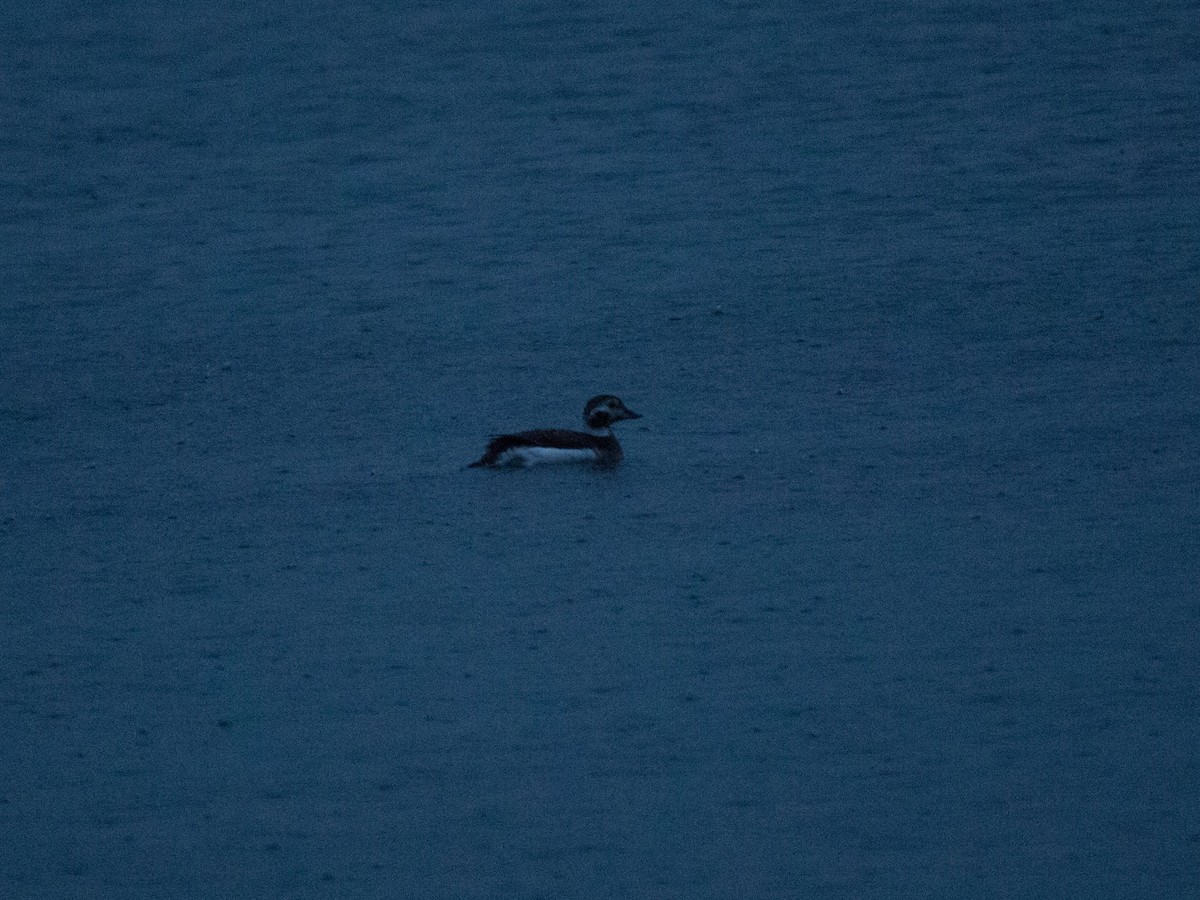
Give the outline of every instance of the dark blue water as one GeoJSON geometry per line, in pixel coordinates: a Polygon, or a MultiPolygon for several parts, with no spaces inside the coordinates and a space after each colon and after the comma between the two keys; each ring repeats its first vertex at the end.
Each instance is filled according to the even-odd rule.
{"type": "Polygon", "coordinates": [[[1195,2],[985,3],[658,3],[24,4],[0,19],[0,629],[0,893],[7,897],[1185,897],[1200,890],[1200,406],[1200,9],[1195,2]],[[585,398],[616,391],[646,418],[618,426],[627,461],[612,473],[560,466],[501,473],[462,470],[496,430],[575,425],[585,398]]]}

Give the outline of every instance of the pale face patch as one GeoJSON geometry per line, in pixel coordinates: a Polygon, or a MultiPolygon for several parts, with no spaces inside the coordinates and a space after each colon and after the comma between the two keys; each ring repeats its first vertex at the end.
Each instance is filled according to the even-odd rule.
{"type": "Polygon", "coordinates": [[[627,408],[619,398],[613,395],[599,395],[590,399],[584,409],[584,419],[589,429],[595,432],[606,432],[613,423],[623,420],[640,418],[640,415],[627,408]]]}

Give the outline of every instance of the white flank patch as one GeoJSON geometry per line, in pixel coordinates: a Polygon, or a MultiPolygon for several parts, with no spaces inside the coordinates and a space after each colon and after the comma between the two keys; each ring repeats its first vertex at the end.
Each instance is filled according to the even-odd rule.
{"type": "Polygon", "coordinates": [[[518,447],[505,451],[497,461],[497,465],[530,465],[542,463],[566,463],[595,462],[598,456],[592,449],[573,449],[538,447],[518,447]]]}

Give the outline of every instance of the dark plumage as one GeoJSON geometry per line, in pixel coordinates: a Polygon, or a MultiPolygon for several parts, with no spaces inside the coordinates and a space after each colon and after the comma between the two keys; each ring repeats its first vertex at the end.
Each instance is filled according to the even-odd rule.
{"type": "Polygon", "coordinates": [[[523,464],[535,461],[590,461],[603,465],[616,465],[623,457],[623,452],[611,429],[612,423],[625,419],[634,419],[642,417],[626,407],[620,399],[612,395],[599,395],[589,400],[584,409],[583,417],[591,433],[562,429],[541,429],[497,436],[490,441],[483,456],[468,467],[493,467],[508,464],[523,464]]]}

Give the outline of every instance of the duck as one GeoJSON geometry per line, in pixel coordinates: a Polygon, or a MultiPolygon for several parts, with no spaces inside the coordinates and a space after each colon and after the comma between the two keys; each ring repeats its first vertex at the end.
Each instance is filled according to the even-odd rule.
{"type": "Polygon", "coordinates": [[[638,419],[643,416],[627,407],[619,397],[611,394],[600,394],[588,400],[583,410],[583,419],[588,431],[561,429],[540,429],[496,436],[490,440],[482,457],[467,468],[492,468],[548,463],[590,463],[605,467],[615,466],[623,459],[623,452],[611,427],[617,421],[638,419]]]}

